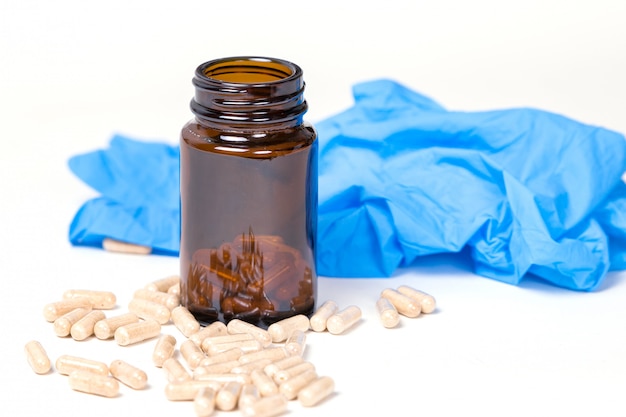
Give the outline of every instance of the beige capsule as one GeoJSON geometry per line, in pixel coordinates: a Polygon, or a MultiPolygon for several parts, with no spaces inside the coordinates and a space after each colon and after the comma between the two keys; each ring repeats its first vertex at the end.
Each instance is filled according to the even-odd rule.
{"type": "Polygon", "coordinates": [[[216,392],[213,388],[207,387],[203,387],[194,398],[194,410],[197,417],[207,417],[211,415],[215,410],[216,398],[216,392]]]}
{"type": "Polygon", "coordinates": [[[246,353],[239,358],[239,363],[244,364],[262,359],[268,358],[274,360],[279,360],[285,358],[287,355],[287,351],[281,346],[277,347],[272,347],[253,352],[246,353]]]}
{"type": "Polygon", "coordinates": [[[327,324],[327,328],[330,333],[336,335],[343,333],[347,330],[353,326],[361,319],[362,313],[359,307],[354,305],[351,305],[340,311],[336,313],[328,319],[327,324]]]}
{"type": "Polygon", "coordinates": [[[167,289],[167,293],[170,294],[180,297],[180,285],[178,284],[174,284],[167,289]]]}
{"type": "Polygon", "coordinates": [[[81,341],[86,339],[94,334],[94,329],[97,322],[106,319],[105,314],[100,310],[92,310],[78,321],[71,326],[70,335],[74,340],[81,341]]]}
{"type": "Polygon", "coordinates": [[[120,315],[106,318],[95,323],[94,328],[94,333],[97,338],[103,340],[109,339],[114,337],[115,332],[118,328],[128,324],[135,323],[140,321],[139,317],[133,313],[125,313],[120,315]]]}
{"type": "Polygon", "coordinates": [[[245,340],[227,342],[219,343],[207,343],[210,339],[205,339],[202,344],[202,349],[210,356],[235,348],[239,348],[245,353],[255,352],[263,349],[261,343],[257,340],[252,337],[251,339],[245,340]]]}
{"type": "Polygon", "coordinates": [[[102,242],[102,247],[105,251],[119,253],[141,255],[147,255],[152,252],[152,248],[148,246],[131,243],[118,240],[110,238],[104,238],[102,242]]]}
{"type": "Polygon", "coordinates": [[[232,369],[240,365],[239,360],[231,360],[224,362],[217,363],[210,365],[204,366],[200,366],[194,369],[193,375],[194,379],[202,378],[202,375],[219,374],[230,373],[232,369]]]}
{"type": "Polygon", "coordinates": [[[202,328],[197,332],[188,337],[197,345],[202,346],[203,340],[209,337],[223,336],[228,334],[227,327],[223,322],[217,321],[212,323],[207,326],[202,328]]]}
{"type": "Polygon", "coordinates": [[[271,358],[262,358],[257,360],[243,364],[239,364],[231,369],[230,372],[235,373],[239,373],[250,374],[253,370],[258,369],[264,369],[268,365],[274,362],[271,358]]]}
{"type": "Polygon", "coordinates": [[[256,369],[250,373],[250,377],[253,384],[256,385],[261,395],[266,397],[272,395],[279,393],[277,384],[275,383],[273,379],[266,374],[262,370],[256,369]]]}
{"type": "Polygon", "coordinates": [[[178,306],[171,311],[171,318],[175,326],[184,336],[189,337],[200,330],[200,324],[193,315],[186,307],[182,306],[178,306]]]}
{"type": "Polygon", "coordinates": [[[306,345],[306,333],[300,330],[296,329],[291,334],[288,338],[285,343],[285,349],[288,355],[293,355],[302,356],[304,352],[306,345]]]}
{"type": "Polygon", "coordinates": [[[51,303],[45,305],[43,311],[44,318],[49,322],[53,322],[60,317],[69,312],[75,309],[79,308],[83,308],[91,310],[93,308],[89,299],[87,298],[80,298],[76,297],[78,298],[66,299],[51,303]]]}
{"type": "Polygon", "coordinates": [[[261,397],[260,393],[258,389],[253,383],[243,385],[240,393],[238,403],[238,407],[240,410],[252,403],[258,401],[261,397]]]}
{"type": "Polygon", "coordinates": [[[93,309],[107,310],[115,308],[117,299],[114,293],[109,291],[88,290],[82,289],[71,289],[63,292],[63,299],[86,298],[90,300],[93,309]]]}
{"type": "Polygon", "coordinates": [[[422,291],[416,289],[409,286],[404,285],[399,287],[398,287],[397,291],[412,298],[416,300],[420,303],[421,308],[421,312],[427,314],[432,313],[436,308],[436,302],[435,298],[431,295],[422,291]]]}
{"type": "Polygon", "coordinates": [[[179,360],[173,357],[170,357],[164,361],[162,367],[166,373],[168,382],[174,383],[178,383],[188,381],[193,378],[179,360]]]}
{"type": "Polygon", "coordinates": [[[297,397],[299,402],[305,407],[311,407],[317,404],[334,392],[335,387],[334,380],[328,376],[321,376],[311,382],[299,391],[297,397]]]}
{"type": "Polygon", "coordinates": [[[167,292],[169,288],[175,285],[180,285],[180,276],[176,275],[172,275],[164,278],[153,281],[145,285],[144,289],[145,288],[149,290],[163,292],[167,292]]]}
{"type": "Polygon", "coordinates": [[[289,400],[292,400],[296,398],[300,390],[317,378],[317,373],[313,370],[308,370],[287,380],[279,385],[279,392],[283,395],[289,400]]]}
{"type": "Polygon", "coordinates": [[[176,344],[176,339],[171,335],[167,334],[163,334],[158,340],[154,348],[152,356],[152,360],[155,366],[162,367],[164,362],[168,359],[171,358],[174,353],[176,344]]]}
{"type": "Polygon", "coordinates": [[[339,309],[338,305],[332,300],[328,300],[323,304],[317,310],[310,319],[310,326],[313,331],[318,332],[322,332],[326,330],[326,325],[328,318],[335,314],[339,309]]]}
{"type": "Polygon", "coordinates": [[[393,304],[386,298],[381,297],[376,301],[376,306],[381,322],[385,328],[394,328],[399,324],[400,320],[399,314],[397,310],[393,304]]]}
{"type": "Polygon", "coordinates": [[[271,396],[265,397],[244,406],[241,410],[243,417],[273,417],[284,413],[287,411],[288,401],[282,394],[276,394],[271,396]]]}
{"type": "Polygon", "coordinates": [[[48,373],[51,369],[51,362],[46,352],[41,343],[35,340],[31,340],[25,344],[24,350],[28,363],[35,373],[40,374],[44,374],[48,373]]]}
{"type": "Polygon", "coordinates": [[[113,360],[109,366],[111,375],[118,380],[128,386],[136,390],[140,390],[146,387],[148,379],[147,374],[142,370],[122,360],[113,360]]]}
{"type": "Polygon", "coordinates": [[[305,372],[312,370],[315,370],[315,366],[310,362],[304,361],[291,367],[286,368],[278,371],[273,375],[273,379],[277,384],[281,384],[290,379],[305,372]]]}
{"type": "Polygon", "coordinates": [[[105,376],[109,374],[109,369],[107,364],[102,362],[80,357],[69,355],[63,355],[58,357],[55,363],[55,367],[60,374],[65,375],[69,375],[74,371],[84,371],[105,376]]]}
{"type": "Polygon", "coordinates": [[[238,360],[244,353],[242,349],[236,347],[221,352],[214,355],[210,356],[204,358],[199,365],[201,367],[229,361],[234,360],[238,360]]]}
{"type": "Polygon", "coordinates": [[[230,411],[234,409],[237,405],[239,394],[241,390],[242,383],[235,381],[229,381],[224,384],[218,391],[216,395],[216,406],[219,410],[226,411],[230,411]]]}
{"type": "Polygon", "coordinates": [[[310,327],[309,318],[303,314],[299,314],[276,322],[270,325],[267,330],[272,337],[272,342],[277,343],[285,341],[292,332],[297,329],[303,331],[307,331],[310,327]]]}
{"type": "Polygon", "coordinates": [[[196,369],[206,356],[203,350],[190,340],[188,339],[183,341],[180,347],[180,352],[188,366],[192,370],[196,369]]]}
{"type": "Polygon", "coordinates": [[[202,389],[210,388],[216,391],[221,388],[222,384],[218,382],[212,381],[186,380],[188,381],[176,382],[169,382],[165,387],[165,395],[168,400],[173,401],[193,401],[194,399],[202,389]]]}
{"type": "Polygon", "coordinates": [[[69,376],[69,383],[71,388],[76,391],[112,398],[117,396],[119,392],[119,384],[117,380],[107,375],[101,375],[86,371],[75,370],[69,376]]]}
{"type": "Polygon", "coordinates": [[[156,320],[149,319],[141,322],[133,323],[120,327],[115,331],[114,338],[118,345],[122,346],[126,346],[141,342],[158,336],[161,330],[161,326],[156,320]]]}
{"type": "Polygon", "coordinates": [[[419,316],[421,312],[421,305],[418,301],[391,288],[386,288],[381,293],[381,297],[386,298],[394,305],[399,313],[405,316],[410,318],[414,318],[419,316]]]}
{"type": "Polygon", "coordinates": [[[264,367],[264,372],[271,377],[272,377],[279,371],[286,369],[304,362],[304,359],[300,356],[289,356],[285,358],[269,364],[264,367]]]}
{"type": "Polygon", "coordinates": [[[144,299],[161,304],[165,306],[170,310],[172,310],[180,305],[180,300],[179,296],[158,291],[149,290],[145,288],[135,290],[133,297],[139,299],[144,299]]]}
{"type": "Polygon", "coordinates": [[[267,330],[263,329],[252,324],[239,319],[233,319],[228,322],[227,328],[228,334],[239,334],[244,333],[253,335],[262,345],[264,347],[269,346],[272,342],[272,337],[267,330]]]}
{"type": "Polygon", "coordinates": [[[161,324],[166,324],[170,320],[171,314],[170,310],[162,304],[145,299],[133,298],[128,305],[128,310],[141,318],[146,320],[151,319],[155,320],[161,324]]]}
{"type": "Polygon", "coordinates": [[[65,337],[70,335],[72,326],[88,314],[91,310],[91,308],[85,308],[79,307],[63,315],[55,320],[53,324],[54,331],[57,336],[61,337],[65,337]]]}

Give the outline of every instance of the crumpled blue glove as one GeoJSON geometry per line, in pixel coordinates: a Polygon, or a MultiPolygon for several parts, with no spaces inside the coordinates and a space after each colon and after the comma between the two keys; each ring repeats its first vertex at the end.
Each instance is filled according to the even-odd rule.
{"type": "MultiPolygon", "coordinates": [[[[516,285],[529,273],[555,285],[576,290],[592,290],[601,283],[609,268],[626,269],[626,187],[619,178],[626,169],[626,143],[622,134],[586,125],[558,115],[534,109],[518,109],[481,112],[449,112],[430,99],[387,79],[359,84],[354,87],[355,105],[346,111],[316,124],[320,140],[317,263],[320,276],[357,277],[389,276],[400,267],[411,265],[419,256],[445,252],[457,252],[469,245],[478,274],[516,285]]],[[[177,148],[115,137],[109,150],[77,156],[69,160],[73,172],[103,195],[82,207],[70,227],[70,240],[75,244],[100,245],[104,236],[153,247],[156,253],[177,254],[179,233],[177,148]]]]}

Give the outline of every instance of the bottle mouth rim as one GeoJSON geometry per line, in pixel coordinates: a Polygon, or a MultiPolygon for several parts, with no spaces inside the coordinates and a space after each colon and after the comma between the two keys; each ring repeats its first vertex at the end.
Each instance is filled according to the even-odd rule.
{"type": "Polygon", "coordinates": [[[287,60],[269,57],[255,56],[235,56],[211,60],[199,65],[196,70],[194,83],[198,87],[200,87],[218,84],[223,87],[231,86],[238,89],[242,86],[252,86],[257,87],[270,86],[274,84],[288,82],[302,77],[302,69],[297,65],[287,60]],[[231,74],[248,74],[251,81],[247,82],[229,80],[231,74]]]}

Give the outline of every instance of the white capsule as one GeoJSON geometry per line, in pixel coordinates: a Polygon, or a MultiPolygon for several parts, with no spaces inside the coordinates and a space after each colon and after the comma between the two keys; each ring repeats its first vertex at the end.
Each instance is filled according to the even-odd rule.
{"type": "Polygon", "coordinates": [[[35,373],[40,374],[45,374],[49,372],[51,368],[51,363],[49,358],[46,352],[43,347],[38,341],[33,340],[26,343],[24,349],[28,363],[35,373]]]}

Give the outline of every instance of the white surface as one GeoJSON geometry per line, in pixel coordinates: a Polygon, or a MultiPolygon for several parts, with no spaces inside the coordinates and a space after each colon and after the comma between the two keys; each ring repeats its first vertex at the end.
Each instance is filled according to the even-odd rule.
{"type": "MultiPolygon", "coordinates": [[[[4,333],[0,371],[5,380],[0,393],[0,414],[6,416],[60,413],[67,415],[194,415],[192,404],[168,402],[163,396],[164,374],[150,364],[151,343],[126,348],[93,339],[85,342],[57,338],[42,316],[43,305],[58,299],[66,288],[110,289],[118,295],[119,312],[123,312],[135,288],[179,270],[176,258],[123,256],[68,245],[67,227],[79,205],[96,194],[69,173],[66,162],[70,155],[105,147],[113,132],[176,143],[180,127],[191,117],[187,104],[193,93],[190,80],[197,65],[211,58],[243,54],[280,56],[304,67],[311,121],[317,121],[351,105],[350,86],[358,81],[381,77],[391,77],[433,98],[450,109],[477,110],[524,106],[542,108],[626,133],[626,3],[621,0],[571,1],[465,1],[459,0],[398,2],[328,1],[277,2],[267,1],[110,1],[98,3],[80,1],[4,0],[0,5],[0,174],[1,274],[5,290],[1,308],[4,333]],[[124,387],[116,400],[71,392],[65,378],[54,372],[44,376],[35,375],[26,363],[22,348],[29,339],[40,339],[53,361],[61,354],[74,354],[108,362],[120,357],[148,371],[150,387],[138,393],[124,387]]],[[[463,258],[440,256],[425,259],[414,270],[399,271],[392,279],[320,279],[319,300],[334,299],[343,307],[353,303],[363,308],[364,320],[346,335],[310,334],[306,357],[336,381],[337,393],[317,408],[304,409],[292,401],[289,415],[419,415],[442,416],[580,415],[623,416],[626,411],[622,394],[626,385],[626,273],[611,273],[596,293],[578,293],[530,282],[517,288],[471,274],[463,258]],[[373,305],[381,288],[410,284],[433,294],[440,304],[436,314],[403,320],[400,328],[388,331],[380,325],[373,305]]],[[[163,330],[183,337],[171,326],[163,330]]]]}

